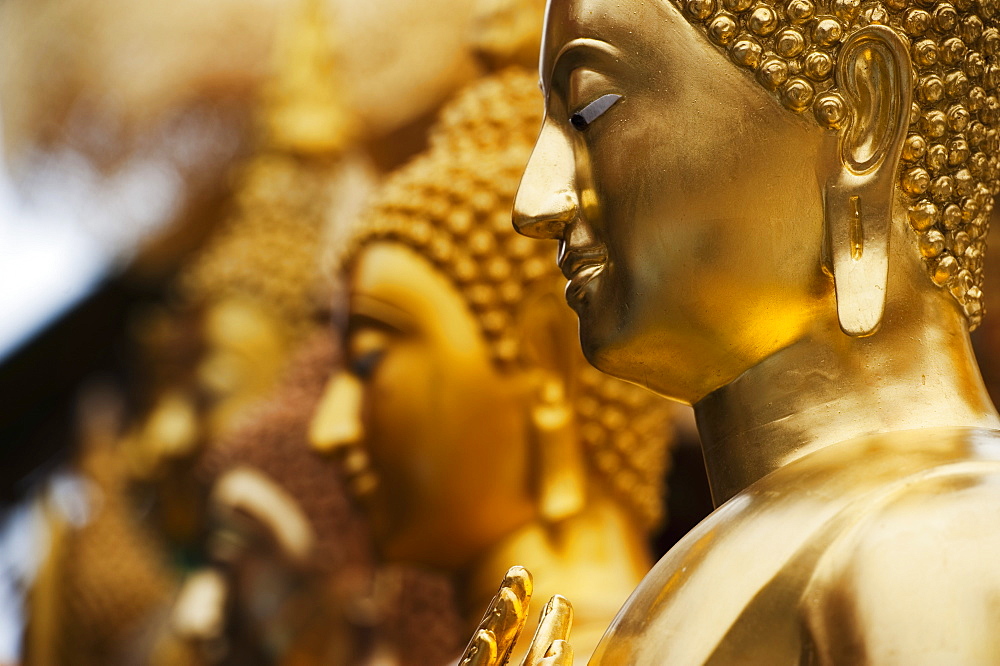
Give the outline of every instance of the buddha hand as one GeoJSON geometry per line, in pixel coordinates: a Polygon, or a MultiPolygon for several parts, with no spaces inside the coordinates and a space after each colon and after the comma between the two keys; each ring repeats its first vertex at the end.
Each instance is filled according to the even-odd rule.
{"type": "MultiPolygon", "coordinates": [[[[532,593],[532,579],[530,573],[522,567],[516,566],[508,570],[497,594],[492,601],[477,630],[459,662],[460,666],[504,666],[508,661],[527,620],[529,603],[532,593]]],[[[573,662],[573,651],[568,641],[573,612],[571,604],[564,597],[557,595],[550,599],[540,617],[537,629],[521,666],[570,666],[573,662]]]]}

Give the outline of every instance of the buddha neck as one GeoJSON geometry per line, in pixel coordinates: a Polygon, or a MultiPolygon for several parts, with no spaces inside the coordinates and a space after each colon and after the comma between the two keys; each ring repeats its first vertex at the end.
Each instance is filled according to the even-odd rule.
{"type": "MultiPolygon", "coordinates": [[[[615,614],[652,565],[645,535],[615,501],[602,495],[589,497],[584,511],[552,527],[536,520],[512,533],[472,566],[459,587],[465,591],[465,607],[471,622],[477,623],[497,589],[498,583],[511,565],[518,564],[528,569],[533,576],[534,587],[526,633],[529,640],[542,608],[551,596],[560,594],[571,600],[574,609],[573,642],[578,657],[588,657],[615,614]]],[[[528,645],[526,640],[519,643],[516,655],[528,645]]]]}
{"type": "Polygon", "coordinates": [[[912,312],[922,304],[897,305],[895,319],[888,308],[881,330],[868,338],[852,338],[842,333],[835,322],[828,322],[791,346],[781,350],[698,402],[695,410],[714,502],[717,506],[772,471],[825,446],[869,434],[932,427],[969,427],[998,428],[1000,420],[985,390],[962,318],[951,306],[941,317],[941,303],[932,296],[922,303],[926,315],[930,305],[937,308],[935,317],[912,312]]]}

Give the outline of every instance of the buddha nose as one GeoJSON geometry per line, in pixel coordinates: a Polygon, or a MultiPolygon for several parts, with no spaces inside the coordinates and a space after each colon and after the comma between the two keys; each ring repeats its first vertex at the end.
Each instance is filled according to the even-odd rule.
{"type": "Polygon", "coordinates": [[[546,125],[542,129],[521,180],[514,202],[513,222],[517,231],[524,236],[539,239],[561,239],[564,235],[564,229],[578,215],[579,203],[575,178],[575,168],[573,150],[566,137],[557,128],[546,125]]]}
{"type": "Polygon", "coordinates": [[[309,441],[312,449],[326,455],[342,453],[360,444],[365,436],[361,415],[363,388],[358,379],[346,371],[340,371],[330,379],[318,404],[309,428],[309,441]]]}

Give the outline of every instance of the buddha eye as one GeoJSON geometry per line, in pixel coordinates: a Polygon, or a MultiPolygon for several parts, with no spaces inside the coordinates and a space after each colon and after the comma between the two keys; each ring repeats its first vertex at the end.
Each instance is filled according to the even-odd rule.
{"type": "Polygon", "coordinates": [[[385,349],[377,349],[368,352],[354,359],[350,363],[349,368],[352,374],[362,381],[368,381],[373,375],[379,363],[384,355],[385,349]]]}
{"type": "Polygon", "coordinates": [[[391,348],[393,337],[391,326],[380,320],[362,314],[352,313],[351,318],[350,329],[346,339],[345,350],[346,369],[360,381],[367,382],[372,379],[385,355],[391,348]]]}
{"type": "Polygon", "coordinates": [[[604,95],[591,102],[570,117],[570,122],[573,127],[579,131],[584,131],[598,118],[612,106],[621,99],[621,95],[612,93],[604,95]]]}

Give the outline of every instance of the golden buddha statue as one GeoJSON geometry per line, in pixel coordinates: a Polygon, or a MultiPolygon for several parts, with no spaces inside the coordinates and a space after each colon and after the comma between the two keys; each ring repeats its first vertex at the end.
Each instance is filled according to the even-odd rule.
{"type": "MultiPolygon", "coordinates": [[[[440,72],[428,71],[428,62],[414,63],[413,70],[386,63],[386,57],[370,57],[367,66],[355,61],[358,51],[343,48],[342,42],[384,20],[386,6],[316,0],[295,0],[296,11],[282,10],[275,40],[271,77],[261,86],[257,150],[237,174],[232,214],[181,272],[176,289],[177,310],[199,309],[199,337],[205,347],[194,377],[162,391],[142,429],[139,468],[157,470],[161,461],[190,459],[211,438],[222,433],[244,408],[268,393],[295,346],[325,322],[329,300],[320,250],[330,236],[356,216],[377,176],[364,154],[394,152],[396,161],[408,156],[402,148],[415,141],[401,138],[401,128],[438,109],[441,100],[483,70],[480,61],[496,64],[522,60],[539,38],[536,19],[541,15],[539,0],[483,0],[456,12],[456,0],[439,0],[423,10],[431,16],[456,15],[444,22],[421,17],[406,30],[406,38],[427,51],[428,42],[447,26],[447,44],[430,50],[440,72]],[[366,87],[373,81],[400,91],[401,98],[389,105],[383,90],[377,95],[366,87]],[[393,144],[391,149],[370,146],[383,139],[393,144]],[[391,107],[385,115],[374,112],[377,96],[379,107],[391,107]],[[433,94],[433,104],[423,96],[433,94]]],[[[424,126],[416,143],[426,143],[424,126]]],[[[395,26],[391,43],[402,30],[395,26]]]]}
{"type": "MultiPolygon", "coordinates": [[[[327,18],[319,1],[305,0],[298,22],[278,35],[275,79],[265,88],[261,148],[243,172],[237,193],[236,212],[181,277],[180,302],[200,306],[200,337],[205,349],[192,382],[165,390],[137,437],[135,468],[155,483],[167,531],[201,547],[207,533],[209,557],[217,535],[239,531],[226,516],[248,508],[229,506],[228,487],[244,488],[236,497],[277,498],[290,485],[257,464],[249,476],[238,463],[240,451],[251,461],[262,457],[254,452],[275,448],[273,440],[284,427],[281,442],[296,440],[298,428],[268,406],[273,397],[267,397],[287,357],[315,330],[328,308],[316,249],[327,230],[349,215],[351,195],[337,182],[348,162],[341,152],[356,127],[342,112],[345,101],[328,83],[344,73],[333,67],[327,18]],[[215,475],[204,507],[197,505],[205,483],[197,472],[202,454],[215,464],[223,457],[230,468],[215,475]],[[215,443],[236,438],[241,446],[213,454],[215,443]],[[247,415],[248,405],[256,405],[255,414],[247,415]]],[[[216,649],[228,621],[241,616],[242,633],[227,638],[233,648],[225,658],[239,660],[240,650],[272,659],[302,659],[311,649],[301,643],[295,617],[276,620],[273,626],[260,626],[240,615],[254,612],[268,588],[256,595],[238,583],[243,571],[270,557],[269,569],[284,571],[297,589],[309,590],[299,582],[320,577],[316,570],[300,563],[305,546],[294,549],[280,537],[282,524],[308,524],[302,508],[321,499],[300,498],[294,491],[287,502],[253,504],[253,531],[262,531],[277,545],[263,554],[246,547],[189,579],[176,610],[181,634],[212,662],[222,658],[216,649]],[[215,604],[225,604],[224,612],[201,612],[215,604]]],[[[540,10],[538,0],[477,3],[481,26],[461,36],[468,56],[488,57],[491,64],[524,58],[528,43],[538,44],[538,26],[522,19],[526,10],[540,10]],[[512,20],[519,30],[503,39],[493,27],[512,20]]],[[[421,658],[441,651],[443,640],[427,641],[426,649],[414,649],[412,639],[403,639],[416,624],[426,628],[424,616],[407,611],[407,596],[389,595],[379,616],[378,640],[391,644],[409,644],[401,663],[425,663],[421,658]]],[[[375,577],[404,576],[408,590],[435,587],[423,572],[392,571],[375,577]]],[[[305,594],[287,596],[289,604],[320,605],[332,614],[342,610],[328,598],[321,603],[305,594]]],[[[334,646],[345,635],[328,627],[320,638],[334,646]]],[[[300,407],[319,397],[299,392],[300,407]]],[[[332,479],[325,491],[334,498],[339,493],[332,479]]],[[[322,573],[333,577],[330,562],[322,573]]],[[[316,659],[327,652],[319,646],[316,659]]]]}
{"type": "MultiPolygon", "coordinates": [[[[131,500],[127,465],[120,448],[119,425],[122,408],[121,399],[108,385],[93,384],[85,388],[78,413],[80,447],[74,465],[76,492],[67,492],[67,478],[61,491],[48,492],[42,502],[46,537],[45,556],[27,597],[30,616],[26,632],[24,664],[72,664],[101,666],[147,663],[151,641],[168,615],[176,585],[175,574],[156,532],[142,522],[141,509],[131,500]]],[[[192,653],[178,646],[155,663],[161,666],[189,666],[192,653]]]]}
{"type": "Polygon", "coordinates": [[[347,284],[340,308],[345,353],[344,369],[332,377],[311,425],[313,447],[339,457],[350,487],[370,517],[380,556],[386,561],[416,564],[450,573],[458,582],[465,621],[471,625],[492,594],[495,581],[513,560],[531,566],[544,586],[573,593],[577,611],[576,644],[592,649],[613,614],[650,565],[646,534],[661,516],[670,406],[647,392],[596,372],[576,349],[576,329],[559,296],[558,272],[548,256],[554,248],[516,236],[509,222],[518,177],[527,160],[540,115],[536,75],[515,66],[472,85],[447,105],[430,137],[430,149],[390,177],[344,248],[340,263],[347,284]]]}
{"type": "MultiPolygon", "coordinates": [[[[913,2],[689,0],[678,6],[667,0],[553,0],[549,7],[540,68],[548,113],[516,198],[514,223],[526,236],[561,240],[559,262],[569,282],[565,295],[579,316],[584,353],[596,367],[694,406],[717,510],[665,555],[624,606],[592,658],[592,664],[885,664],[996,663],[1000,658],[998,588],[1000,422],[981,381],[968,333],[982,318],[982,263],[988,219],[998,187],[1000,43],[995,2],[913,2]]],[[[506,584],[499,604],[522,598],[506,584]]],[[[543,635],[543,642],[565,639],[565,630],[543,635]]],[[[469,663],[491,663],[479,649],[469,663]]]]}
{"type": "Polygon", "coordinates": [[[209,488],[207,550],[208,564],[189,574],[172,612],[174,636],[197,649],[205,663],[248,664],[356,663],[360,633],[343,614],[352,605],[345,599],[367,580],[365,569],[369,561],[365,531],[338,485],[338,474],[329,462],[312,454],[303,444],[313,408],[338,357],[332,339],[326,333],[310,338],[297,353],[278,389],[243,424],[210,448],[195,469],[200,481],[209,488]]]}
{"type": "MultiPolygon", "coordinates": [[[[200,348],[193,362],[193,372],[174,374],[173,381],[153,388],[152,404],[130,438],[130,451],[135,479],[145,481],[159,501],[162,526],[173,542],[193,545],[200,539],[203,490],[191,473],[206,445],[232,429],[246,408],[270,393],[295,347],[323,325],[328,300],[320,271],[320,251],[344,177],[355,167],[341,155],[351,136],[351,123],[341,102],[329,88],[337,67],[320,0],[304,0],[281,28],[275,46],[273,75],[264,89],[258,118],[260,141],[257,151],[239,171],[233,212],[181,273],[175,285],[175,301],[147,316],[138,336],[169,341],[179,337],[173,329],[192,326],[200,348]]],[[[148,365],[158,365],[162,354],[149,357],[148,365]]]]}
{"type": "Polygon", "coordinates": [[[331,460],[319,457],[304,444],[312,414],[338,358],[335,341],[324,331],[302,344],[277,390],[241,426],[207,451],[195,472],[209,488],[206,564],[188,574],[171,613],[171,628],[160,644],[180,643],[208,664],[368,664],[373,655],[398,657],[399,666],[443,663],[457,651],[461,633],[448,581],[414,570],[373,568],[366,526],[349,500],[340,474],[331,460]]]}

